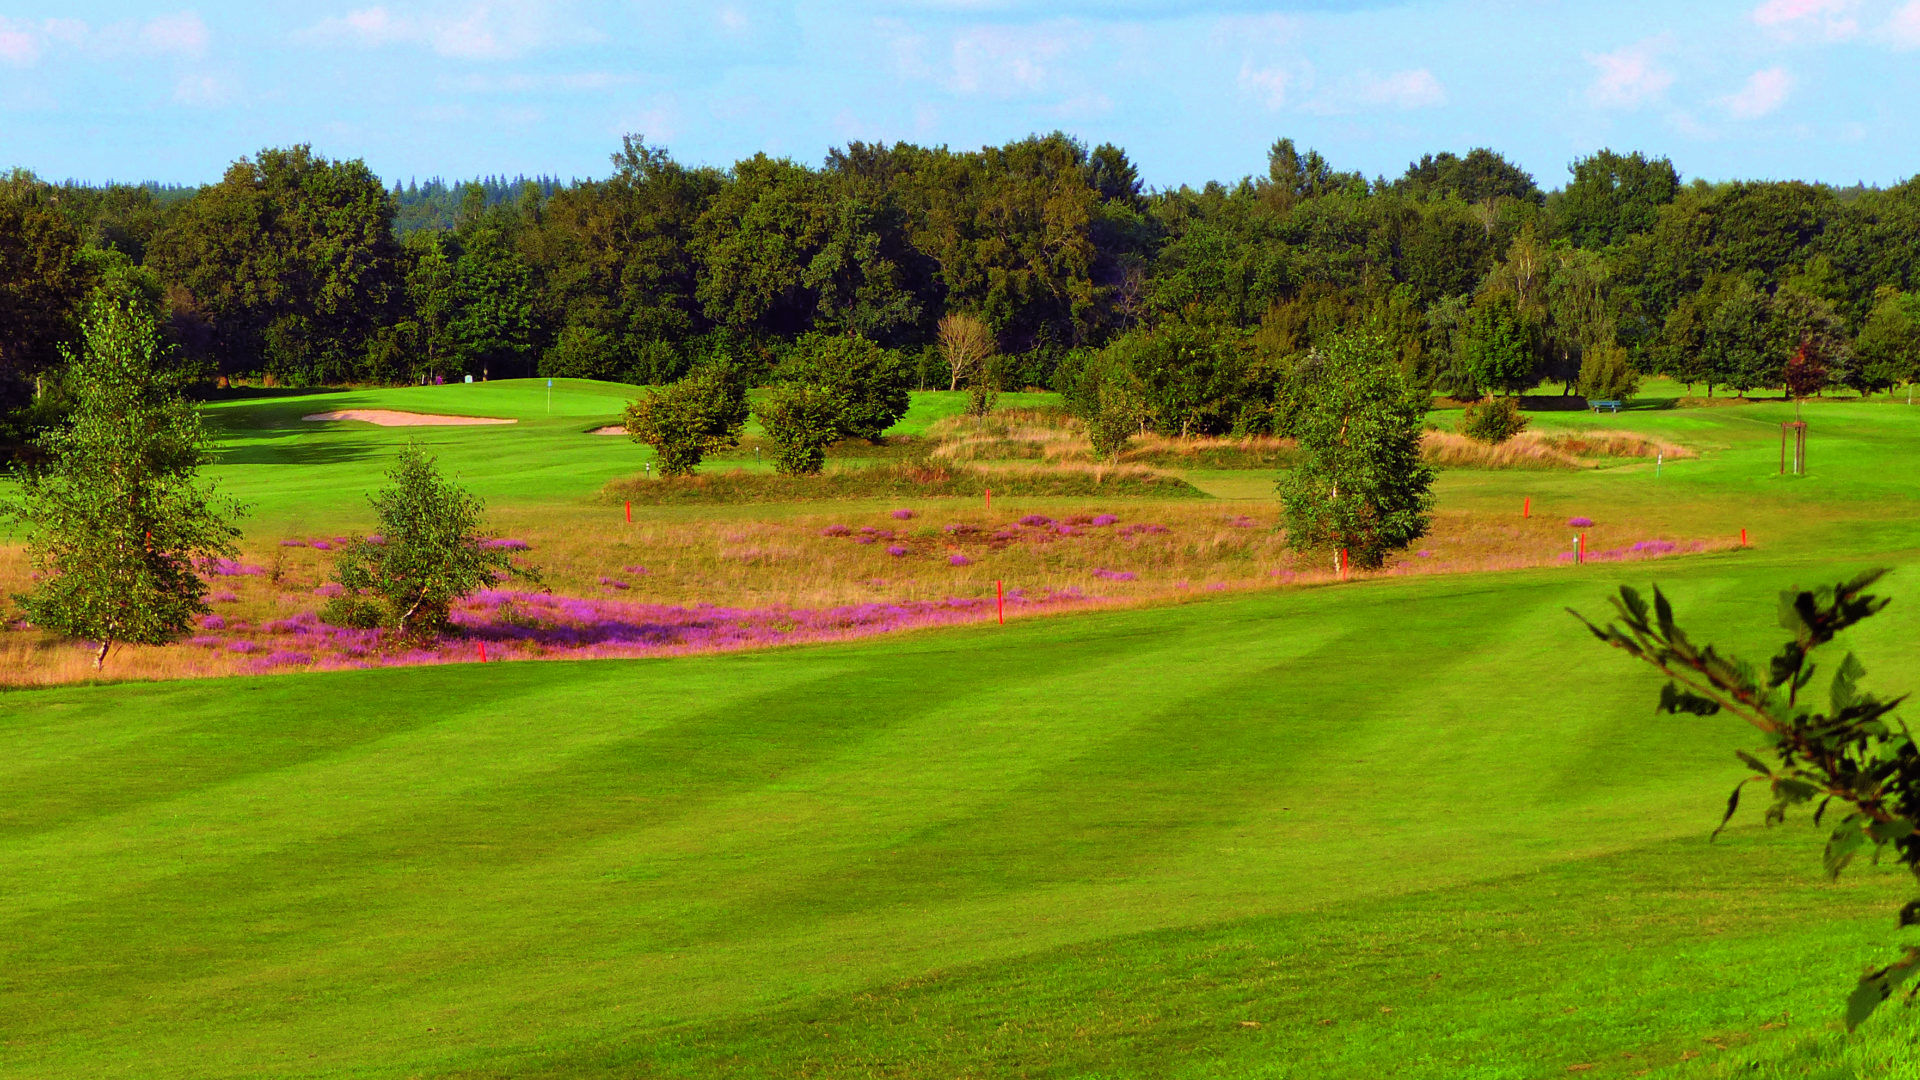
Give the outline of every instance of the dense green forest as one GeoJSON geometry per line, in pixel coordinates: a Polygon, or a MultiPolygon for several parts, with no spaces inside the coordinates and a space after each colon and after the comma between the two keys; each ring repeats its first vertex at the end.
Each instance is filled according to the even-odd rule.
{"type": "Polygon", "coordinates": [[[1330,331],[1365,326],[1386,337],[1412,383],[1457,398],[1547,386],[1604,398],[1630,394],[1637,375],[1660,371],[1712,392],[1880,390],[1911,379],[1920,360],[1920,177],[1884,190],[1797,182],[1684,182],[1667,159],[1604,150],[1577,161],[1554,192],[1491,150],[1426,155],[1396,179],[1370,179],[1279,140],[1261,173],[1233,182],[1148,192],[1124,150],[1055,134],[974,150],[854,143],[831,151],[820,168],[759,154],[725,169],[687,167],[636,137],[625,139],[607,179],[563,183],[551,178],[388,186],[359,160],[332,161],[303,146],[262,150],[198,191],[46,183],[22,171],[0,180],[0,397],[16,431],[45,416],[84,297],[101,285],[142,291],[165,321],[180,370],[197,381],[244,378],[299,385],[545,375],[665,382],[716,356],[762,381],[830,335],[858,335],[899,356],[924,387],[956,384],[939,341],[943,316],[986,326],[995,357],[979,376],[1005,388],[1049,387],[1084,396],[1125,384],[1145,424],[1182,432],[1272,429],[1283,417],[1294,370],[1330,331]]]}

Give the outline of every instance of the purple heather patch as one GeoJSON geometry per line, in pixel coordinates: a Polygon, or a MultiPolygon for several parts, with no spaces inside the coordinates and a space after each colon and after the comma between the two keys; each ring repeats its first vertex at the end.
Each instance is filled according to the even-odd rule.
{"type": "Polygon", "coordinates": [[[1018,520],[1020,525],[1032,527],[1042,527],[1054,525],[1054,520],[1044,515],[1036,514],[1029,514],[1018,520]]]}
{"type": "Polygon", "coordinates": [[[651,572],[643,566],[635,565],[627,565],[622,568],[626,573],[634,575],[645,575],[651,572]]]}
{"type": "Polygon", "coordinates": [[[333,544],[326,540],[313,540],[308,546],[316,550],[325,551],[329,551],[333,549],[333,544]]]}
{"type": "Polygon", "coordinates": [[[865,545],[870,545],[876,543],[876,538],[871,535],[861,535],[853,537],[854,543],[865,545]]]}
{"type": "Polygon", "coordinates": [[[280,546],[285,547],[303,547],[307,546],[306,541],[299,539],[285,539],[280,542],[280,546]]]}
{"type": "Polygon", "coordinates": [[[1580,528],[1592,527],[1594,523],[1592,519],[1582,516],[1578,516],[1569,519],[1567,523],[1569,527],[1580,528]]]}
{"type": "MultiPolygon", "coordinates": [[[[1701,541],[1694,541],[1683,544],[1671,541],[1655,539],[1637,542],[1632,545],[1601,551],[1588,551],[1585,556],[1586,562],[1607,562],[1636,561],[1679,553],[1688,554],[1706,551],[1706,544],[1701,541]]],[[[1558,555],[1558,562],[1571,563],[1575,557],[1574,552],[1563,552],[1558,555]]]]}
{"type": "Polygon", "coordinates": [[[630,588],[629,583],[624,581],[604,576],[601,576],[598,580],[600,585],[619,590],[626,590],[630,588]]]}
{"type": "Polygon", "coordinates": [[[199,569],[204,574],[217,577],[232,576],[256,576],[264,573],[264,568],[254,565],[241,563],[225,557],[199,561],[199,569]]]}
{"type": "Polygon", "coordinates": [[[325,583],[312,590],[314,595],[326,598],[331,598],[341,596],[343,591],[342,586],[337,583],[325,583]]]}
{"type": "Polygon", "coordinates": [[[899,545],[892,545],[887,548],[887,554],[896,557],[901,557],[909,554],[909,549],[899,545]]]}
{"type": "Polygon", "coordinates": [[[207,601],[214,603],[226,603],[237,602],[238,598],[236,594],[230,591],[224,590],[208,594],[207,601]]]}
{"type": "Polygon", "coordinates": [[[252,653],[257,647],[254,642],[247,640],[235,640],[228,644],[229,651],[240,653],[252,653]]]}
{"type": "Polygon", "coordinates": [[[220,630],[226,628],[226,620],[218,615],[211,614],[200,617],[199,624],[203,630],[220,630]]]}
{"type": "Polygon", "coordinates": [[[831,525],[822,530],[821,535],[827,537],[843,537],[849,535],[852,531],[847,525],[831,525]]]}
{"type": "Polygon", "coordinates": [[[193,646],[210,648],[219,646],[225,639],[214,635],[203,635],[191,638],[189,642],[193,646]]]}
{"type": "Polygon", "coordinates": [[[910,520],[916,516],[914,510],[902,508],[891,511],[891,517],[897,520],[910,520]]]}
{"type": "Polygon", "coordinates": [[[480,547],[485,550],[514,551],[521,551],[528,550],[530,545],[525,540],[506,538],[496,538],[482,541],[480,547]]]}
{"type": "Polygon", "coordinates": [[[972,560],[962,553],[954,553],[948,559],[949,565],[956,567],[962,567],[970,565],[972,560]]]}
{"type": "Polygon", "coordinates": [[[1102,514],[1093,518],[1090,523],[1092,526],[1101,527],[1110,526],[1116,524],[1119,520],[1117,516],[1112,514],[1102,514]]]}
{"type": "Polygon", "coordinates": [[[1138,575],[1133,572],[1111,570],[1103,568],[1097,568],[1092,571],[1092,576],[1105,580],[1120,582],[1135,581],[1138,575]]]}

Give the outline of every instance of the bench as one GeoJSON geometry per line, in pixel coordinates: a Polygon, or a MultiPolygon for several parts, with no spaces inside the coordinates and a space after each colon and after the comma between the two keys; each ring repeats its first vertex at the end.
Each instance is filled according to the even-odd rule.
{"type": "Polygon", "coordinates": [[[1594,413],[1604,410],[1617,413],[1623,404],[1618,400],[1595,400],[1588,403],[1594,413]]]}

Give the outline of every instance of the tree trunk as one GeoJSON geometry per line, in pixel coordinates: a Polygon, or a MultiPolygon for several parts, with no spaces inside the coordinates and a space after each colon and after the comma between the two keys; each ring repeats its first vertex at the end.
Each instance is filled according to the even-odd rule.
{"type": "Polygon", "coordinates": [[[113,642],[112,637],[107,637],[103,642],[99,651],[94,658],[93,667],[96,672],[100,672],[103,668],[104,661],[113,642]]]}

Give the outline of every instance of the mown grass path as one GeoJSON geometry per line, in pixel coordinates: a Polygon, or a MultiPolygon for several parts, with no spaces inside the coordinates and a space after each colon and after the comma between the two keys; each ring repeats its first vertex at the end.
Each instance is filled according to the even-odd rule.
{"type": "MultiPolygon", "coordinates": [[[[1912,1052],[1914,1018],[1895,1008],[1844,1052],[1829,1031],[1851,973],[1886,950],[1902,879],[1866,866],[1826,885],[1806,825],[1705,839],[1751,739],[1727,720],[1654,716],[1655,678],[1595,645],[1562,608],[1599,614],[1616,584],[1658,579],[1713,640],[1754,650],[1770,644],[1774,590],[1891,564],[1896,605],[1855,640],[1880,688],[1917,687],[1914,414],[1877,403],[1815,409],[1814,476],[1791,482],[1769,476],[1780,407],[1623,414],[1617,423],[1715,448],[1654,480],[1639,466],[1581,474],[1447,474],[1442,505],[1501,506],[1531,493],[1537,513],[1627,515],[1694,531],[1750,528],[1755,549],[1647,564],[1354,583],[808,648],[660,661],[473,665],[7,693],[0,709],[0,1076],[1274,1076],[1520,1077],[1694,1073],[1740,1054],[1849,1053],[1867,1064],[1912,1052]]],[[[313,458],[221,466],[263,496],[303,498],[366,470],[314,449],[313,458]]],[[[490,466],[496,499],[558,483],[490,466]]],[[[504,429],[426,429],[448,448],[504,429]]],[[[346,449],[410,434],[334,435],[346,449]]]]}

